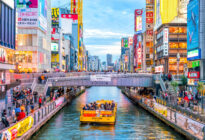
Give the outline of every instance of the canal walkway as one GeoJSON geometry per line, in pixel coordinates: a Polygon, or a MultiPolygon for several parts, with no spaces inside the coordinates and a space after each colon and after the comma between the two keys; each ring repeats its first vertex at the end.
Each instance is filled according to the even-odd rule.
{"type": "Polygon", "coordinates": [[[165,105],[166,104],[162,101],[149,98],[150,97],[141,96],[135,92],[126,89],[122,89],[122,92],[135,103],[139,104],[140,106],[168,125],[173,128],[178,132],[185,136],[189,139],[205,140],[204,134],[205,128],[205,124],[188,116],[185,115],[187,114],[183,114],[177,110],[175,110],[165,105]]]}
{"type": "Polygon", "coordinates": [[[35,133],[60,110],[75,97],[85,91],[85,89],[77,89],[77,90],[70,92],[67,93],[58,98],[47,103],[45,105],[31,113],[24,119],[15,123],[11,124],[9,128],[6,128],[0,131],[1,135],[0,139],[15,140],[15,139],[20,140],[24,140],[28,139],[35,133]]]}

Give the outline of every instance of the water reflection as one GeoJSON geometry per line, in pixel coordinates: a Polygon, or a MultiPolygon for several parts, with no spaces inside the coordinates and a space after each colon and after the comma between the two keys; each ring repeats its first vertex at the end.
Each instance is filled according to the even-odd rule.
{"type": "Polygon", "coordinates": [[[31,139],[38,140],[56,140],[75,139],[92,140],[96,139],[100,140],[121,139],[135,139],[140,140],[149,139],[149,140],[153,139],[157,139],[159,140],[164,139],[168,140],[177,139],[184,139],[171,129],[139,107],[134,106],[120,91],[117,87],[92,87],[79,97],[72,102],[72,104],[67,106],[54,117],[46,126],[42,128],[36,136],[31,139]],[[87,103],[91,102],[102,99],[107,100],[113,100],[118,103],[117,118],[115,126],[103,125],[81,125],[79,121],[80,111],[83,106],[87,103]]]}

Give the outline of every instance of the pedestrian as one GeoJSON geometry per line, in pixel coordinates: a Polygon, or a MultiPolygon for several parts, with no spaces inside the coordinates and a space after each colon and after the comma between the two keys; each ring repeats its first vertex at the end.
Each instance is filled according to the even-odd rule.
{"type": "Polygon", "coordinates": [[[42,104],[42,98],[40,94],[39,101],[39,108],[41,108],[42,104]]]}
{"type": "Polygon", "coordinates": [[[21,111],[18,116],[17,119],[17,121],[19,121],[25,118],[26,116],[25,112],[23,111],[25,110],[21,110],[21,111]]]}
{"type": "Polygon", "coordinates": [[[16,121],[16,113],[14,108],[12,111],[12,120],[14,124],[16,121]]]}
{"type": "Polygon", "coordinates": [[[5,109],[4,109],[2,113],[2,123],[3,123],[5,127],[9,127],[9,123],[7,119],[7,113],[5,109]]]}

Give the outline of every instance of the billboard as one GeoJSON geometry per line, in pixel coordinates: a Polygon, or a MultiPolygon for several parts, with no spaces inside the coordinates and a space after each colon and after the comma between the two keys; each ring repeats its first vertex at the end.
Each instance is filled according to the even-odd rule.
{"type": "Polygon", "coordinates": [[[134,38],[130,37],[128,39],[128,44],[129,48],[131,46],[133,46],[133,39],[134,38]]]}
{"type": "Polygon", "coordinates": [[[39,12],[39,26],[42,30],[46,32],[47,30],[47,0],[39,0],[38,6],[39,12]]]}
{"type": "Polygon", "coordinates": [[[188,36],[187,43],[187,50],[191,50],[195,49],[199,47],[199,1],[197,0],[193,0],[188,4],[188,8],[187,23],[187,38],[188,36]]]}
{"type": "Polygon", "coordinates": [[[139,47],[137,49],[137,62],[138,68],[141,68],[142,62],[142,51],[141,42],[139,42],[139,47]]]}
{"type": "Polygon", "coordinates": [[[61,19],[61,25],[62,33],[67,34],[72,34],[72,19],[62,18],[61,19]]]}
{"type": "Polygon", "coordinates": [[[187,23],[187,7],[189,0],[159,0],[155,0],[155,18],[155,28],[158,28],[161,24],[172,23],[187,23]]]}
{"type": "Polygon", "coordinates": [[[17,0],[16,3],[17,8],[38,8],[38,0],[17,0]]]}
{"type": "Polygon", "coordinates": [[[38,27],[38,9],[36,8],[19,8],[18,10],[17,8],[18,15],[18,19],[17,23],[18,22],[17,26],[20,27],[38,27]]]}
{"type": "Polygon", "coordinates": [[[59,8],[52,8],[52,27],[59,27],[59,17],[60,13],[59,15],[60,11],[59,8]]]}
{"type": "Polygon", "coordinates": [[[142,16],[143,10],[141,9],[136,9],[135,12],[135,32],[140,33],[142,32],[142,16]]]}
{"type": "Polygon", "coordinates": [[[187,54],[187,60],[190,60],[188,61],[193,60],[201,59],[201,50],[199,49],[194,49],[196,50],[188,51],[187,54]]]}
{"type": "Polygon", "coordinates": [[[58,48],[58,43],[51,43],[51,51],[52,51],[58,52],[59,48],[58,50],[59,46],[58,48]]]}
{"type": "Polygon", "coordinates": [[[73,23],[77,23],[78,19],[78,14],[61,14],[61,18],[63,18],[72,19],[73,23]]]}
{"type": "Polygon", "coordinates": [[[128,38],[122,38],[121,43],[121,47],[128,48],[129,47],[128,42],[129,44],[128,38]]]}

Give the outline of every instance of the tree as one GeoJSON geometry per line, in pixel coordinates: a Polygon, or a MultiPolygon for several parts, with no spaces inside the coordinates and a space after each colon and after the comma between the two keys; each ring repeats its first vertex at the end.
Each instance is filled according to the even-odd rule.
{"type": "Polygon", "coordinates": [[[204,87],[204,83],[202,82],[198,82],[197,89],[199,92],[199,94],[200,92],[202,97],[203,95],[202,94],[204,87]]]}
{"type": "Polygon", "coordinates": [[[187,86],[187,77],[183,75],[181,78],[182,84],[182,86],[187,86]]]}
{"type": "Polygon", "coordinates": [[[176,92],[177,92],[176,88],[178,87],[178,83],[176,81],[172,81],[171,84],[173,87],[175,91],[176,92]]]}

